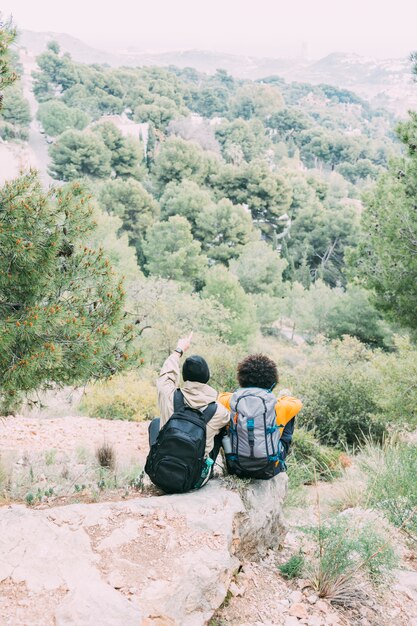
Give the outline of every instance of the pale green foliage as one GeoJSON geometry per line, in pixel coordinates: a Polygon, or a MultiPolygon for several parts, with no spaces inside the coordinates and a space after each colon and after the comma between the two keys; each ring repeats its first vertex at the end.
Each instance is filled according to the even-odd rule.
{"type": "Polygon", "coordinates": [[[307,558],[304,571],[307,575],[312,585],[321,597],[325,597],[334,604],[353,606],[360,603],[366,596],[366,586],[378,585],[389,582],[392,577],[392,569],[396,566],[398,561],[391,543],[383,533],[376,531],[374,522],[352,519],[347,516],[338,515],[325,521],[317,526],[305,529],[315,540],[316,551],[313,558],[307,558]]]}
{"type": "Polygon", "coordinates": [[[156,129],[165,130],[170,121],[177,117],[179,117],[180,113],[177,107],[169,98],[162,96],[154,97],[153,102],[149,104],[145,103],[140,104],[135,108],[134,115],[134,119],[140,123],[149,122],[153,124],[156,129]]]}
{"type": "Polygon", "coordinates": [[[281,258],[278,252],[274,250],[265,242],[260,240],[248,243],[242,250],[238,259],[231,262],[230,265],[231,272],[235,274],[238,278],[240,283],[246,292],[256,294],[260,293],[272,296],[283,295],[283,289],[282,274],[287,264],[287,262],[281,258]]]}
{"type": "MultiPolygon", "coordinates": [[[[217,350],[219,338],[225,335],[228,329],[230,314],[219,302],[202,300],[198,294],[194,294],[181,290],[177,282],[158,279],[149,277],[145,280],[139,281],[130,287],[128,297],[129,310],[135,313],[136,323],[140,337],[139,344],[147,364],[157,368],[176,346],[179,336],[188,334],[190,330],[194,330],[193,347],[196,351],[207,350],[208,345],[215,345],[213,352],[217,350]]],[[[225,352],[224,348],[219,348],[220,352],[218,358],[223,357],[225,352]]]]}
{"type": "Polygon", "coordinates": [[[65,131],[71,129],[83,130],[87,126],[89,119],[86,113],[79,109],[68,106],[59,100],[51,100],[40,104],[37,114],[37,118],[41,123],[45,131],[48,135],[55,136],[59,135],[65,131]]]}
{"type": "Polygon", "coordinates": [[[271,330],[272,325],[280,318],[282,311],[282,299],[277,297],[272,296],[266,293],[259,293],[251,295],[256,308],[256,312],[258,321],[261,326],[262,331],[268,334],[271,330]]]}
{"type": "Polygon", "coordinates": [[[259,120],[245,121],[240,118],[229,123],[227,122],[216,128],[216,138],[219,142],[222,148],[222,154],[226,161],[235,165],[239,165],[244,161],[248,162],[252,160],[263,156],[268,146],[268,142],[265,136],[265,128],[259,120]]]}
{"type": "Polygon", "coordinates": [[[410,443],[398,443],[387,441],[381,448],[369,443],[362,448],[360,458],[360,466],[369,479],[367,493],[367,503],[381,512],[393,524],[398,527],[402,526],[417,539],[417,491],[415,487],[417,471],[417,445],[410,443]]]}
{"type": "Polygon", "coordinates": [[[222,167],[218,172],[214,172],[209,178],[218,198],[227,197],[235,204],[246,204],[250,211],[253,221],[265,234],[273,240],[277,231],[281,229],[280,216],[290,208],[292,194],[291,189],[283,177],[271,172],[267,162],[263,161],[254,161],[239,167],[228,165],[222,167]]]}
{"type": "Polygon", "coordinates": [[[135,249],[129,245],[128,236],[126,233],[119,234],[123,229],[122,221],[119,217],[104,213],[95,207],[93,218],[96,225],[89,238],[88,243],[91,247],[98,249],[100,247],[106,250],[106,254],[113,267],[119,275],[125,277],[129,282],[136,279],[141,276],[136,260],[135,249]]]}
{"type": "Polygon", "coordinates": [[[7,89],[4,95],[0,114],[0,118],[6,121],[19,126],[28,127],[31,120],[30,109],[28,101],[23,96],[22,89],[18,83],[7,89]]]}
{"type": "Polygon", "coordinates": [[[144,158],[144,154],[140,142],[130,137],[124,137],[118,128],[112,122],[100,122],[93,129],[94,133],[101,137],[111,156],[111,167],[114,172],[115,176],[124,178],[129,177],[133,177],[139,180],[143,178],[145,170],[143,162],[144,158]]]}
{"type": "Polygon", "coordinates": [[[294,434],[289,455],[286,460],[288,468],[289,481],[290,487],[294,488],[302,484],[313,484],[318,480],[331,481],[341,476],[342,472],[342,468],[341,453],[336,449],[322,445],[315,438],[312,433],[307,431],[302,428],[296,428],[294,434]]]}
{"type": "Polygon", "coordinates": [[[181,216],[172,216],[165,222],[157,222],[151,226],[147,232],[144,252],[146,259],[146,268],[151,275],[180,281],[191,285],[196,281],[203,278],[207,264],[207,258],[201,254],[201,244],[193,239],[189,222],[181,216]]]}
{"type": "Polygon", "coordinates": [[[275,86],[263,84],[255,85],[251,83],[243,85],[236,90],[236,94],[232,100],[231,105],[231,110],[234,117],[239,117],[248,120],[255,117],[263,120],[282,108],[284,102],[281,93],[275,86]]]}
{"type": "Polygon", "coordinates": [[[364,441],[369,436],[380,442],[387,431],[387,423],[380,414],[375,393],[377,378],[375,372],[367,361],[360,353],[350,363],[342,349],[338,354],[332,356],[327,352],[324,362],[305,369],[297,381],[297,392],[301,395],[304,405],[299,418],[299,423],[315,433],[322,443],[340,447],[348,446],[353,447],[364,441]]]}
{"type": "Polygon", "coordinates": [[[117,376],[108,381],[97,383],[88,387],[81,403],[81,408],[88,416],[116,420],[128,420],[139,421],[153,418],[158,415],[156,385],[150,380],[156,378],[156,372],[142,375],[134,370],[123,375],[117,376]]]}
{"type": "Polygon", "coordinates": [[[391,428],[405,427],[411,429],[417,427],[417,350],[409,341],[403,338],[397,337],[395,341],[395,351],[388,353],[377,353],[372,362],[380,381],[377,393],[377,401],[380,408],[387,420],[391,428]]]}
{"type": "Polygon", "coordinates": [[[2,251],[0,258],[0,403],[14,397],[20,392],[31,392],[54,382],[64,385],[82,383],[99,376],[107,376],[121,369],[129,360],[129,346],[133,329],[123,323],[124,290],[102,249],[89,248],[87,244],[94,230],[92,216],[93,208],[86,190],[77,183],[52,189],[45,195],[37,175],[32,172],[5,185],[0,191],[0,247],[2,251]]]}
{"type": "Polygon", "coordinates": [[[341,288],[332,288],[328,286],[321,280],[317,280],[307,291],[298,283],[294,283],[283,303],[283,312],[294,321],[296,328],[311,337],[318,334],[323,334],[331,338],[337,338],[346,335],[351,335],[372,346],[388,346],[390,342],[390,331],[370,302],[369,294],[362,288],[355,286],[349,286],[346,291],[341,288]]]}
{"type": "Polygon", "coordinates": [[[237,278],[232,274],[223,266],[218,265],[210,269],[206,277],[206,284],[203,290],[202,295],[210,301],[214,300],[222,304],[229,312],[231,316],[228,324],[228,328],[224,336],[231,344],[240,343],[247,344],[257,329],[256,312],[253,302],[249,295],[245,293],[237,278]]]}

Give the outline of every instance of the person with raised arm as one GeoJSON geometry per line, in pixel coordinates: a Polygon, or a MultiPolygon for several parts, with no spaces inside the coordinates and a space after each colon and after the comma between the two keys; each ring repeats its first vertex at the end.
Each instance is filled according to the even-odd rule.
{"type": "Polygon", "coordinates": [[[209,385],[210,373],[209,367],[203,356],[195,355],[185,358],[182,367],[183,384],[180,389],[180,366],[183,355],[189,350],[193,333],[187,337],[179,339],[176,348],[163,364],[157,382],[158,402],[161,418],[154,418],[149,427],[149,437],[150,449],[145,468],[153,483],[167,493],[181,493],[202,487],[209,479],[225,433],[225,427],[229,421],[229,411],[221,404],[217,402],[218,392],[209,385]]]}

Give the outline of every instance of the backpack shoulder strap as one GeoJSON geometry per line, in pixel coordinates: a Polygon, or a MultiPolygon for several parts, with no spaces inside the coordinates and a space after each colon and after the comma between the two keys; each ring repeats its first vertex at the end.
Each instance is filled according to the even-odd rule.
{"type": "Polygon", "coordinates": [[[215,402],[211,402],[202,413],[204,420],[205,424],[207,425],[212,418],[216,412],[217,408],[217,403],[215,402]]]}
{"type": "Polygon", "coordinates": [[[173,409],[174,413],[180,411],[185,405],[184,398],[183,394],[179,388],[175,390],[173,398],[173,409]]]}

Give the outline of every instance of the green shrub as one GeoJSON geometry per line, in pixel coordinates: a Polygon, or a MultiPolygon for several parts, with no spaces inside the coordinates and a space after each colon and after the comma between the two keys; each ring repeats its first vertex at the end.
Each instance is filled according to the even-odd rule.
{"type": "Polygon", "coordinates": [[[306,372],[299,384],[299,389],[304,402],[304,406],[299,418],[300,424],[309,430],[312,430],[322,443],[339,447],[354,446],[370,436],[377,441],[381,441],[386,432],[386,428],[382,420],[377,417],[379,409],[375,397],[375,380],[371,370],[369,364],[336,362],[318,366],[306,372]]]}
{"type": "Polygon", "coordinates": [[[299,553],[291,556],[289,560],[282,564],[277,567],[283,577],[286,579],[292,579],[300,577],[304,567],[305,560],[303,555],[300,551],[299,553]]]}
{"type": "Polygon", "coordinates": [[[360,466],[369,478],[367,493],[367,501],[369,505],[382,512],[392,524],[398,527],[403,527],[405,531],[417,537],[417,491],[416,487],[417,467],[417,445],[406,443],[393,443],[387,442],[382,448],[369,444],[362,449],[360,457],[360,466]]]}
{"type": "Polygon", "coordinates": [[[27,141],[29,138],[29,133],[27,129],[23,127],[6,122],[0,121],[0,138],[6,141],[16,139],[16,140],[27,141]]]}
{"type": "Polygon", "coordinates": [[[80,406],[82,411],[92,417],[97,417],[107,419],[114,419],[138,421],[150,419],[158,415],[156,386],[151,381],[135,372],[131,371],[126,374],[116,376],[108,381],[94,384],[88,388],[80,406]]]}
{"type": "Polygon", "coordinates": [[[302,484],[308,484],[314,483],[316,479],[319,480],[330,481],[341,476],[343,464],[342,463],[342,454],[336,449],[321,445],[314,437],[312,433],[298,427],[294,432],[292,444],[287,463],[291,485],[291,475],[294,469],[298,477],[303,477],[302,484]]]}
{"type": "Polygon", "coordinates": [[[373,367],[379,376],[379,384],[376,390],[376,401],[389,426],[397,428],[399,424],[410,429],[417,427],[417,350],[413,348],[409,341],[403,338],[396,338],[395,343],[396,351],[389,353],[380,353],[376,355],[372,362],[373,367]]]}
{"type": "Polygon", "coordinates": [[[391,578],[391,573],[397,562],[393,547],[383,534],[377,532],[373,521],[362,522],[347,515],[338,515],[315,527],[304,529],[313,537],[315,548],[313,556],[306,558],[306,563],[303,574],[307,575],[313,587],[320,597],[326,597],[333,603],[347,606],[356,604],[365,598],[367,587],[373,585],[380,585],[391,578]]]}

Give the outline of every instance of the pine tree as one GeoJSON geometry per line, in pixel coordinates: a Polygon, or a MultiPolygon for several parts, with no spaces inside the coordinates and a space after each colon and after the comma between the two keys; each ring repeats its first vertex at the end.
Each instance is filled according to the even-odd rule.
{"type": "Polygon", "coordinates": [[[4,185],[0,192],[0,403],[6,409],[19,398],[20,393],[30,392],[53,383],[64,384],[81,384],[91,379],[113,374],[129,361],[131,354],[132,326],[122,324],[124,293],[122,282],[112,269],[102,249],[93,250],[84,244],[94,227],[90,200],[78,182],[44,193],[36,174],[32,172],[4,185]]]}
{"type": "Polygon", "coordinates": [[[0,111],[2,107],[3,90],[17,79],[17,74],[12,69],[11,64],[10,51],[9,49],[16,36],[16,29],[12,26],[11,22],[2,22],[0,17],[0,111]]]}

